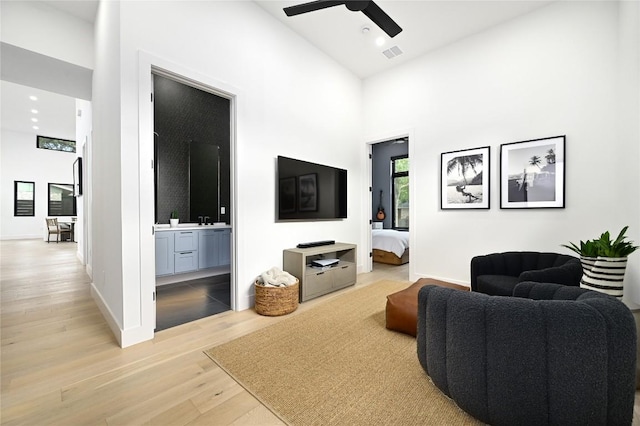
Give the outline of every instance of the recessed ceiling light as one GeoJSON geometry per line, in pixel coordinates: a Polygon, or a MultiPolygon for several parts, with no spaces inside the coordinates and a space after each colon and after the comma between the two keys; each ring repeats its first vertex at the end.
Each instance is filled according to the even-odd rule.
{"type": "Polygon", "coordinates": [[[376,43],[376,45],[381,46],[385,44],[385,38],[381,36],[379,37],[377,37],[375,41],[376,43]]]}
{"type": "Polygon", "coordinates": [[[30,111],[34,114],[38,114],[39,111],[37,109],[33,109],[30,111]]]}
{"type": "Polygon", "coordinates": [[[33,126],[31,127],[35,130],[38,130],[40,128],[37,126],[33,126]]]}
{"type": "Polygon", "coordinates": [[[31,121],[35,123],[36,122],[38,122],[38,119],[34,117],[30,119],[32,120],[31,121]]]}
{"type": "Polygon", "coordinates": [[[32,95],[28,97],[30,98],[29,99],[33,101],[37,101],[38,99],[36,96],[32,95]]]}

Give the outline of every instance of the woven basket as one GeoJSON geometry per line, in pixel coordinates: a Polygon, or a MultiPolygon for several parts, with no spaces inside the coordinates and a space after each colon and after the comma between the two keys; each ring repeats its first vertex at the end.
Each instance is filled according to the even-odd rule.
{"type": "Polygon", "coordinates": [[[268,316],[278,316],[288,314],[296,310],[298,306],[299,294],[299,281],[296,279],[296,283],[290,286],[280,287],[266,287],[255,282],[255,309],[258,314],[268,316]]]}

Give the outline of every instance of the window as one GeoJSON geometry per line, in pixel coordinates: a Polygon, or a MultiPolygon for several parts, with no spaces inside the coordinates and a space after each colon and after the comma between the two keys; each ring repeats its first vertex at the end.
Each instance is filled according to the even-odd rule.
{"type": "Polygon", "coordinates": [[[35,183],[26,181],[14,181],[14,216],[35,216],[35,183]]]}
{"type": "Polygon", "coordinates": [[[71,140],[60,139],[37,135],[37,148],[56,150],[65,152],[69,152],[76,153],[76,142],[71,140]]]}
{"type": "Polygon", "coordinates": [[[409,229],[409,159],[407,155],[391,158],[392,184],[392,220],[394,229],[409,229]]]}
{"type": "Polygon", "coordinates": [[[48,192],[48,216],[76,216],[76,199],[73,195],[73,184],[67,184],[49,183],[48,192]]]}

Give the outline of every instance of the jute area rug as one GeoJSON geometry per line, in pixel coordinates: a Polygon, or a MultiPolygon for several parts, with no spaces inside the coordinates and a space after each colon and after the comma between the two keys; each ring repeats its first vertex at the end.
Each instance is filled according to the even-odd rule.
{"type": "Polygon", "coordinates": [[[286,423],[296,425],[473,425],[481,423],[466,414],[432,384],[417,359],[415,338],[385,329],[385,312],[386,296],[407,287],[409,284],[390,281],[381,281],[362,288],[347,292],[304,312],[245,336],[206,351],[208,356],[286,423]]]}

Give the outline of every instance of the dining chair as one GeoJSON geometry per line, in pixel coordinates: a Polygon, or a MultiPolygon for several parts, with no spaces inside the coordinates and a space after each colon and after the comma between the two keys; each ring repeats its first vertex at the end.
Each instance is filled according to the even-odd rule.
{"type": "Polygon", "coordinates": [[[47,242],[50,243],[50,236],[55,233],[56,237],[56,242],[60,242],[61,235],[68,234],[69,238],[71,238],[71,229],[62,229],[59,224],[57,218],[45,218],[46,222],[48,231],[47,242]]]}

